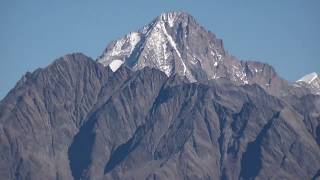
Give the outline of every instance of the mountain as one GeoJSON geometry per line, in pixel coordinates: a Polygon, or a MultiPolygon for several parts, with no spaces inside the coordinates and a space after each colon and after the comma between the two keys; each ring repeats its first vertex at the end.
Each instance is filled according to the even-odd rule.
{"type": "Polygon", "coordinates": [[[320,78],[318,74],[314,72],[309,74],[308,74],[304,76],[298,80],[296,81],[295,85],[297,86],[304,87],[310,90],[312,93],[320,95],[320,78]]]}
{"type": "Polygon", "coordinates": [[[289,87],[288,82],[279,77],[275,71],[270,65],[258,62],[250,61],[241,61],[231,55],[224,49],[222,40],[217,38],[214,34],[208,31],[198,24],[192,16],[184,12],[170,12],[162,14],[147,25],[136,32],[132,32],[119,39],[114,41],[108,45],[106,49],[98,59],[99,62],[106,66],[123,63],[135,70],[141,69],[147,66],[158,69],[167,75],[176,74],[187,77],[190,82],[199,82],[211,79],[225,78],[229,79],[238,85],[257,83],[269,92],[278,95],[283,95],[286,91],[283,90],[289,87]]]}
{"type": "MultiPolygon", "coordinates": [[[[190,41],[189,43],[199,43],[199,46],[188,44],[190,51],[182,51],[184,43],[175,42],[178,29],[169,29],[175,27],[177,22],[186,18],[195,23],[189,14],[177,12],[161,14],[154,22],[162,20],[166,22],[167,29],[176,45],[176,50],[168,40],[166,45],[170,58],[162,60],[172,63],[170,73],[164,71],[158,63],[157,54],[150,55],[155,49],[148,45],[152,38],[153,30],[135,40],[129,38],[111,43],[104,54],[97,62],[81,53],[69,54],[59,58],[46,68],[40,68],[33,72],[26,73],[16,85],[0,103],[0,179],[16,180],[21,179],[47,179],[51,180],[78,179],[220,179],[316,179],[320,177],[320,96],[312,93],[307,88],[289,84],[276,74],[272,67],[263,63],[248,61],[239,61],[220,49],[222,59],[212,73],[220,73],[226,76],[219,78],[210,77],[208,66],[192,65],[190,59],[182,58],[187,54],[193,52],[207,40],[190,41]],[[245,67],[247,82],[236,78],[237,74],[232,72],[229,62],[234,62],[236,66],[245,67]],[[115,45],[122,41],[126,46],[115,45]],[[267,79],[270,85],[262,86],[267,79]],[[112,49],[117,47],[121,48],[112,53],[112,49]],[[143,59],[148,54],[151,58],[143,59]]],[[[199,59],[199,63],[211,63],[209,58],[199,59]]],[[[190,33],[195,37],[206,30],[190,33]]],[[[197,56],[206,56],[200,51],[197,56]]]]}

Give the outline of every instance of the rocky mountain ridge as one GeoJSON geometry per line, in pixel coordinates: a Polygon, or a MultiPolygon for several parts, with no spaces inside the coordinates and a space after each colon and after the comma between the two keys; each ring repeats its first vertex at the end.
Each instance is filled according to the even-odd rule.
{"type": "Polygon", "coordinates": [[[170,12],[162,14],[147,25],[136,32],[132,32],[119,39],[109,44],[103,54],[96,60],[106,66],[116,64],[125,64],[135,70],[141,69],[146,66],[158,69],[167,75],[176,74],[187,77],[190,82],[204,81],[209,79],[227,78],[239,85],[250,84],[256,83],[268,91],[274,94],[281,95],[285,93],[284,89],[288,88],[288,82],[279,77],[274,69],[270,65],[251,61],[242,61],[231,55],[224,49],[222,40],[217,38],[212,32],[208,31],[204,28],[190,15],[184,12],[170,12]]]}

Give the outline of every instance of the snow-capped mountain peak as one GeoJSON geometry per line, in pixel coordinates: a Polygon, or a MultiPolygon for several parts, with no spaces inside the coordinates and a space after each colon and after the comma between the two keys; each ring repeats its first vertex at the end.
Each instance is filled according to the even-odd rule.
{"type": "Polygon", "coordinates": [[[296,81],[295,86],[302,87],[309,89],[311,93],[315,94],[320,95],[320,76],[315,72],[308,74],[304,76],[298,80],[296,81]]]}
{"type": "MultiPolygon", "coordinates": [[[[185,76],[191,81],[197,81],[199,75],[197,75],[199,67],[203,66],[208,66],[206,71],[212,68],[216,68],[222,60],[225,54],[221,40],[216,38],[215,35],[207,31],[197,23],[193,17],[187,13],[177,11],[179,12],[173,12],[163,13],[152,21],[151,23],[145,26],[136,32],[132,32],[120,39],[110,43],[102,55],[98,59],[99,62],[107,66],[114,60],[120,60],[133,69],[141,69],[146,66],[148,66],[159,69],[169,76],[174,73],[185,76]]],[[[217,73],[209,73],[209,79],[219,76],[217,73]]]]}
{"type": "MultiPolygon", "coordinates": [[[[282,80],[278,77],[272,67],[266,64],[247,61],[241,61],[226,52],[224,49],[222,40],[217,38],[212,32],[208,31],[204,28],[190,15],[184,12],[171,12],[163,13],[148,24],[137,31],[128,34],[121,38],[110,43],[97,61],[101,63],[105,66],[109,66],[115,60],[122,62],[134,70],[138,70],[147,66],[158,69],[168,75],[177,74],[185,77],[191,82],[213,79],[226,78],[240,85],[256,83],[267,89],[273,89],[271,85],[273,83],[279,86],[283,84],[282,80]]],[[[123,63],[115,63],[118,65],[123,63]]]]}
{"type": "Polygon", "coordinates": [[[319,75],[315,72],[308,74],[304,76],[298,80],[297,81],[297,82],[301,82],[301,81],[309,84],[313,82],[318,76],[319,75]]]}

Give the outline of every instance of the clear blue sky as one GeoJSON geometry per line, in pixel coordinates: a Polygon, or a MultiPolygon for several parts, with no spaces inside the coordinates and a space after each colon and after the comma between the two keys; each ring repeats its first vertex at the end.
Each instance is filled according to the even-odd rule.
{"type": "Polygon", "coordinates": [[[0,99],[2,99],[26,71],[32,71],[39,67],[44,67],[49,64],[55,59],[68,53],[77,52],[82,52],[94,59],[99,56],[110,41],[120,37],[128,32],[133,31],[148,23],[162,12],[177,10],[183,10],[194,16],[198,22],[224,40],[225,48],[232,54],[242,59],[255,60],[266,62],[274,66],[279,74],[286,79],[292,81],[307,73],[315,71],[320,73],[320,0],[284,0],[278,1],[266,0],[262,1],[252,0],[225,0],[209,0],[205,1],[197,0],[129,0],[125,1],[99,0],[0,0],[0,99]]]}

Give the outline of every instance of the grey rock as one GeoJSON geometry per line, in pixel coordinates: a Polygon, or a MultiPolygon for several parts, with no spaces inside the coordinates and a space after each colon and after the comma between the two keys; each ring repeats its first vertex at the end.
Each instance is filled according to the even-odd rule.
{"type": "Polygon", "coordinates": [[[4,179],[72,179],[67,152],[75,134],[84,122],[85,118],[96,102],[101,88],[109,75],[107,69],[93,62],[93,60],[81,54],[70,54],[59,59],[44,69],[39,69],[32,73],[27,73],[0,103],[0,117],[1,157],[0,176],[4,179]]]}

